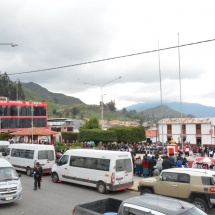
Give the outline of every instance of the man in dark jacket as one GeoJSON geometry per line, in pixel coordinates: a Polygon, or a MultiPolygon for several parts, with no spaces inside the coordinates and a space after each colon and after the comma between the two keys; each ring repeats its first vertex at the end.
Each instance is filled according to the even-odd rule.
{"type": "Polygon", "coordinates": [[[168,169],[171,168],[171,161],[170,161],[168,156],[166,156],[163,161],[162,166],[163,171],[164,169],[168,169]]]}
{"type": "Polygon", "coordinates": [[[151,158],[149,169],[150,169],[149,172],[150,170],[150,175],[153,176],[154,166],[156,166],[157,162],[158,161],[156,161],[154,156],[152,156],[152,160],[151,158]]]}
{"type": "Polygon", "coordinates": [[[41,180],[43,176],[43,171],[42,167],[41,167],[39,162],[37,162],[33,170],[34,178],[34,190],[37,190],[37,184],[39,189],[41,188],[41,180]]]}

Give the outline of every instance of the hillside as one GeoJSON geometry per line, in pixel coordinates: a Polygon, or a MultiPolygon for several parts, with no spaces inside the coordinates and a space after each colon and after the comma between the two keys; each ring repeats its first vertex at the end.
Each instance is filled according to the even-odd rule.
{"type": "Polygon", "coordinates": [[[28,82],[30,83],[22,83],[23,90],[25,94],[26,98],[32,97],[29,99],[33,100],[48,101],[53,102],[57,104],[64,105],[70,105],[84,103],[79,99],[74,97],[63,95],[65,94],[57,93],[53,93],[44,88],[37,84],[32,82],[28,82]]]}

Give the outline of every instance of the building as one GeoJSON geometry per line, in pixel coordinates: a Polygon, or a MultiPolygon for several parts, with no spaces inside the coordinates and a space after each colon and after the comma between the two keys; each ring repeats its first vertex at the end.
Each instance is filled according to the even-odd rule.
{"type": "Polygon", "coordinates": [[[168,119],[163,119],[158,122],[159,141],[164,142],[170,142],[172,137],[176,142],[177,143],[181,143],[181,139],[183,143],[189,143],[195,145],[215,145],[215,118],[166,118],[168,119]]]}
{"type": "Polygon", "coordinates": [[[79,127],[84,124],[84,120],[80,120],[68,118],[48,118],[47,123],[48,128],[52,130],[52,131],[63,132],[73,131],[74,132],[79,132],[79,127]]]}
{"type": "Polygon", "coordinates": [[[0,100],[0,132],[12,132],[20,130],[24,128],[37,127],[43,128],[47,128],[47,124],[48,112],[47,102],[43,102],[23,101],[11,101],[7,99],[1,97],[0,100]]]}

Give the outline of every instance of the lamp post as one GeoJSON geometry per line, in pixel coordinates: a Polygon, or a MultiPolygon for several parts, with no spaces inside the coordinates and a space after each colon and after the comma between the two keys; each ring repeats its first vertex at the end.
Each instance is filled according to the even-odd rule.
{"type": "Polygon", "coordinates": [[[101,126],[103,130],[103,94],[102,90],[103,92],[103,87],[108,84],[113,82],[119,79],[121,79],[121,76],[117,78],[107,82],[101,85],[90,83],[85,83],[83,84],[93,85],[97,86],[101,88],[101,126]]]}
{"type": "Polygon", "coordinates": [[[18,44],[10,43],[0,43],[0,45],[11,45],[9,46],[14,47],[18,46],[18,44]]]}
{"type": "Polygon", "coordinates": [[[31,142],[33,145],[33,102],[31,100],[31,107],[32,119],[31,126],[32,124],[31,129],[31,133],[32,137],[31,140],[32,138],[31,142]]]}

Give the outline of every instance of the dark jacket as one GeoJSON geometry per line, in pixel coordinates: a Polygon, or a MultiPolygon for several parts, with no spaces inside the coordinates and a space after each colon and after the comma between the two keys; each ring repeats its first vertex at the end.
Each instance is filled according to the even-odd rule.
{"type": "Polygon", "coordinates": [[[171,168],[171,160],[170,162],[169,158],[165,158],[163,161],[162,165],[162,169],[167,169],[171,168]]]}
{"type": "Polygon", "coordinates": [[[34,167],[33,171],[34,175],[34,177],[40,177],[40,179],[43,175],[43,170],[41,166],[37,167],[38,166],[34,167]]]}

